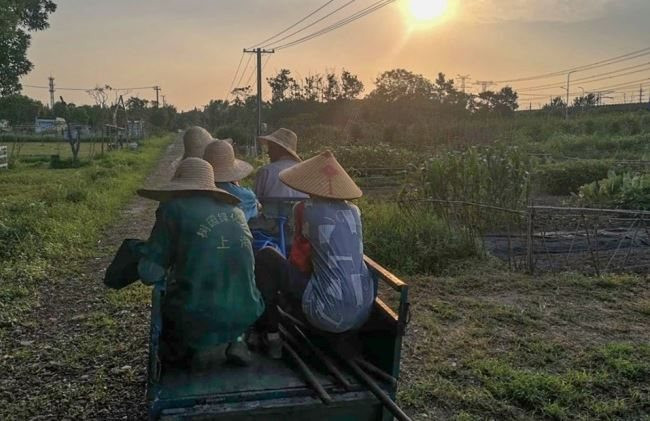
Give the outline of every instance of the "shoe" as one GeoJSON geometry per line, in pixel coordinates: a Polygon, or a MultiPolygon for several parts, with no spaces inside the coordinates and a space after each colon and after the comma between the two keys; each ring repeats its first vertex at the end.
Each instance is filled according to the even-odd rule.
{"type": "Polygon", "coordinates": [[[268,355],[273,359],[278,360],[282,358],[282,351],[283,343],[281,338],[278,332],[273,333],[267,333],[264,338],[265,345],[268,355]]]}
{"type": "Polygon", "coordinates": [[[245,342],[241,341],[237,341],[229,344],[225,352],[227,360],[232,363],[239,366],[247,366],[251,364],[252,358],[251,354],[245,342]]]}

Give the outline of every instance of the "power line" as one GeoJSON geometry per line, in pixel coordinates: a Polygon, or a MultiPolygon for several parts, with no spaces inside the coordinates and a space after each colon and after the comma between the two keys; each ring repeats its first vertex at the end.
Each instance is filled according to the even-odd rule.
{"type": "Polygon", "coordinates": [[[241,83],[245,75],[252,60],[252,55],[249,55],[248,59],[245,66],[241,73],[239,80],[236,85],[237,88],[241,87],[241,83]]]}
{"type": "Polygon", "coordinates": [[[589,64],[566,69],[549,73],[526,77],[518,78],[507,80],[495,81],[495,83],[502,84],[506,83],[517,82],[548,78],[558,76],[563,76],[570,72],[591,70],[595,68],[602,67],[620,62],[629,60],[650,54],[650,47],[646,47],[646,48],[625,54],[608,59],[589,64]]]}
{"type": "MultiPolygon", "coordinates": [[[[298,30],[291,33],[273,42],[278,43],[288,39],[295,35],[296,35],[317,24],[324,20],[340,11],[356,1],[357,0],[351,0],[336,9],[306,26],[303,27],[298,30]]],[[[265,48],[269,46],[269,43],[264,45],[265,48]]]]}
{"type": "MultiPolygon", "coordinates": [[[[576,83],[580,82],[587,83],[593,82],[599,80],[611,79],[612,78],[619,77],[648,70],[649,69],[643,69],[636,72],[631,72],[623,74],[617,75],[616,74],[620,72],[650,65],[650,62],[646,62],[641,64],[633,66],[629,66],[625,68],[618,69],[614,71],[607,72],[589,76],[582,78],[572,80],[572,83],[576,83]],[[592,79],[608,75],[616,75],[608,78],[604,78],[593,80],[592,79]]],[[[547,89],[556,85],[556,83],[549,83],[547,84],[529,87],[522,87],[518,89],[531,91],[536,90],[540,90],[547,89]]]]}
{"type": "Polygon", "coordinates": [[[260,46],[287,32],[306,20],[313,16],[319,12],[330,4],[336,0],[330,0],[309,14],[290,26],[278,33],[248,48],[251,49],[260,46]]]}
{"type": "Polygon", "coordinates": [[[230,97],[235,81],[236,80],[242,65],[244,56],[245,53],[242,52],[237,69],[232,80],[229,88],[225,96],[226,101],[230,97]]]}
{"type": "Polygon", "coordinates": [[[386,6],[395,2],[397,0],[381,0],[365,8],[346,18],[342,19],[335,23],[318,31],[311,34],[282,45],[274,47],[275,50],[285,49],[305,42],[317,37],[324,35],[348,24],[364,17],[386,6]]]}

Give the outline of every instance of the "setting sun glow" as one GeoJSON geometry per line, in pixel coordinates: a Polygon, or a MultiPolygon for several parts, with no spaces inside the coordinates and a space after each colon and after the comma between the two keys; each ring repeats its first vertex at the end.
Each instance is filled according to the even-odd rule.
{"type": "Polygon", "coordinates": [[[410,0],[410,12],[414,20],[421,22],[430,22],[442,17],[447,12],[448,6],[448,0],[410,0]]]}

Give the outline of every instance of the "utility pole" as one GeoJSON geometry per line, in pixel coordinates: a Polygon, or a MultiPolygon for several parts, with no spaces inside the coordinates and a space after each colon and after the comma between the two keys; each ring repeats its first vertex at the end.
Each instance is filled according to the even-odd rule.
{"type": "Polygon", "coordinates": [[[466,93],[466,81],[471,79],[469,75],[462,75],[458,74],[457,76],[461,81],[461,89],[463,93],[466,93]]]}
{"type": "Polygon", "coordinates": [[[262,54],[270,54],[274,53],[274,50],[267,50],[260,48],[256,48],[254,49],[244,49],[243,52],[246,53],[252,53],[256,54],[257,62],[257,136],[262,136],[262,54]]]}
{"type": "Polygon", "coordinates": [[[156,108],[160,107],[159,106],[159,95],[161,90],[160,86],[157,85],[152,88],[155,90],[156,94],[156,108]]]}
{"type": "Polygon", "coordinates": [[[570,77],[573,72],[573,71],[567,73],[566,97],[565,112],[565,119],[568,120],[569,118],[569,105],[570,85],[570,77]]]}
{"type": "Polygon", "coordinates": [[[493,81],[476,81],[475,84],[481,86],[482,92],[485,92],[489,86],[491,86],[495,84],[493,81]]]}
{"type": "Polygon", "coordinates": [[[641,83],[639,93],[639,102],[640,104],[643,103],[643,98],[644,94],[643,90],[643,86],[641,83]]]}
{"type": "Polygon", "coordinates": [[[50,103],[50,109],[53,110],[54,104],[54,96],[55,92],[54,83],[54,79],[51,75],[48,79],[49,79],[49,83],[50,103]]]}
{"type": "Polygon", "coordinates": [[[165,95],[162,95],[162,97],[163,107],[164,107],[166,106],[165,95]]]}

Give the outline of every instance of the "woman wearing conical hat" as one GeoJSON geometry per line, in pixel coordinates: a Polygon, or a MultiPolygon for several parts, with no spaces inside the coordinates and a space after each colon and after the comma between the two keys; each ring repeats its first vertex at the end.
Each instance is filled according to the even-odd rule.
{"type": "Polygon", "coordinates": [[[165,361],[180,364],[191,362],[196,358],[207,355],[222,345],[226,346],[226,356],[235,363],[246,364],[250,356],[243,340],[243,334],[262,312],[264,305],[254,281],[254,261],[250,233],[243,212],[237,206],[239,200],[228,192],[216,187],[213,169],[209,163],[199,158],[188,158],[181,161],[171,181],[156,188],[138,190],[139,195],[160,202],[154,227],[149,238],[138,250],[141,257],[137,268],[142,281],[148,284],[165,283],[165,293],[161,307],[163,323],[161,342],[161,355],[165,361]]]}
{"type": "Polygon", "coordinates": [[[247,221],[257,216],[258,212],[259,203],[254,192],[244,187],[240,186],[239,182],[250,175],[253,171],[253,167],[249,163],[235,158],[234,150],[231,145],[232,139],[215,139],[205,149],[203,159],[210,163],[214,170],[214,176],[217,187],[222,189],[237,197],[240,201],[239,207],[243,210],[247,221]]]}
{"type": "Polygon", "coordinates": [[[256,256],[256,282],[266,304],[266,310],[259,324],[266,332],[266,337],[272,356],[281,356],[281,344],[277,335],[279,318],[277,303],[278,292],[299,308],[308,322],[319,330],[332,333],[340,333],[360,328],[369,316],[375,296],[375,287],[364,261],[362,227],[359,208],[347,201],[362,197],[362,192],[337,161],[331,152],[327,151],[281,172],[280,180],[292,188],[310,195],[308,199],[298,204],[294,209],[295,229],[292,249],[288,261],[272,249],[261,249],[256,256]]]}

